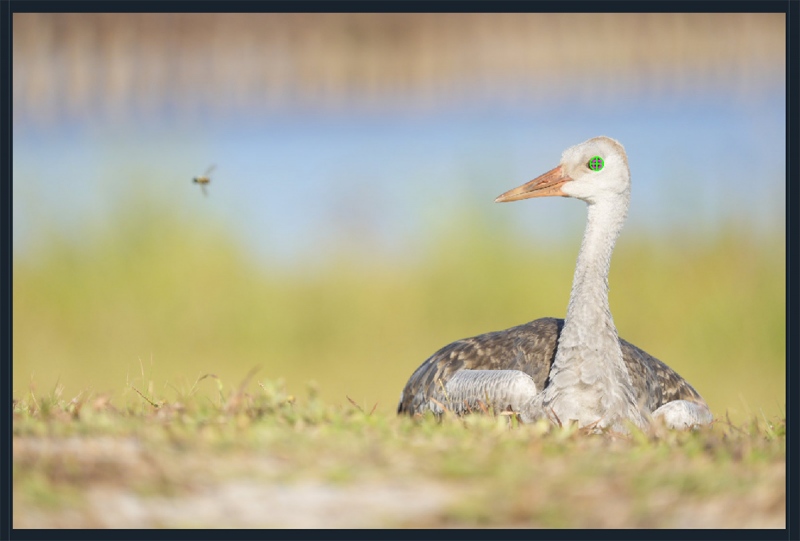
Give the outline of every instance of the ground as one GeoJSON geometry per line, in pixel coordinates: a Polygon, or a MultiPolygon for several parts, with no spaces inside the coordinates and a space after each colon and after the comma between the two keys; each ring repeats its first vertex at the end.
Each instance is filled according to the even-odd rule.
{"type": "Polygon", "coordinates": [[[336,528],[340,527],[685,528],[785,528],[785,420],[756,419],[742,427],[719,418],[712,427],[692,432],[674,432],[663,429],[625,434],[587,434],[574,427],[522,425],[507,416],[474,415],[463,418],[409,418],[375,412],[354,403],[344,407],[323,404],[312,392],[307,400],[297,400],[278,385],[260,383],[257,393],[238,391],[215,400],[193,396],[171,403],[138,396],[121,409],[105,396],[88,396],[67,401],[55,396],[45,399],[29,398],[15,402],[13,450],[14,528],[336,528]]]}

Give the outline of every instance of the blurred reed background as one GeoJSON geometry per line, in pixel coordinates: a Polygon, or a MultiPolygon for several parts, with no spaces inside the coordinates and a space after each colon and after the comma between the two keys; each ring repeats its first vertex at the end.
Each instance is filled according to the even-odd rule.
{"type": "Polygon", "coordinates": [[[781,14],[15,14],[13,26],[14,172],[14,397],[62,386],[67,396],[86,391],[109,393],[119,401],[133,397],[131,385],[171,401],[207,372],[234,388],[254,366],[257,380],[283,378],[295,393],[313,379],[326,401],[346,404],[346,397],[390,413],[408,376],[429,354],[453,340],[547,316],[564,316],[585,214],[582,202],[557,199],[494,206],[493,197],[553,167],[566,147],[597,135],[615,136],[628,150],[633,178],[632,209],[612,262],[611,308],[621,336],[663,359],[696,386],[717,414],[741,420],[754,414],[785,415],[785,79],[785,24],[781,14]],[[190,179],[216,163],[207,198],[190,179]]]}

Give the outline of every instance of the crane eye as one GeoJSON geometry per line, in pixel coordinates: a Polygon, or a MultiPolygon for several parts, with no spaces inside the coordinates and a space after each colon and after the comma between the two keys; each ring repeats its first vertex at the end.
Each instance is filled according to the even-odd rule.
{"type": "Polygon", "coordinates": [[[599,156],[595,156],[590,159],[587,165],[589,169],[596,172],[602,170],[604,166],[604,159],[599,156]]]}

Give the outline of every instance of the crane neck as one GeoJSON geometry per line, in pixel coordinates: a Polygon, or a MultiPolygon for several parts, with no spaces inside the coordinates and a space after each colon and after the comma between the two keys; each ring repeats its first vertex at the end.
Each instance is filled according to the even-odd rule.
{"type": "Polygon", "coordinates": [[[549,377],[549,384],[544,390],[539,400],[544,411],[550,410],[560,419],[577,419],[582,426],[595,422],[614,423],[621,418],[630,418],[643,424],[636,409],[632,382],[624,361],[618,336],[609,307],[608,294],[608,276],[612,251],[627,214],[627,196],[589,203],[587,224],[578,258],[565,322],[558,339],[558,346],[549,377]]]}
{"type": "Polygon", "coordinates": [[[608,299],[608,278],[613,250],[627,214],[627,200],[624,205],[615,204],[612,200],[587,204],[587,223],[576,265],[571,294],[566,317],[567,321],[580,321],[588,317],[596,322],[598,317],[609,322],[609,326],[613,328],[608,299]]]}
{"type": "Polygon", "coordinates": [[[622,356],[617,333],[610,310],[608,295],[608,277],[612,252],[627,215],[629,197],[624,197],[587,203],[587,224],[577,261],[570,298],[555,363],[561,364],[559,357],[564,357],[562,363],[574,357],[576,352],[583,350],[587,353],[578,357],[588,360],[594,358],[599,362],[622,363],[622,356]],[[598,356],[598,351],[606,354],[598,356]]]}

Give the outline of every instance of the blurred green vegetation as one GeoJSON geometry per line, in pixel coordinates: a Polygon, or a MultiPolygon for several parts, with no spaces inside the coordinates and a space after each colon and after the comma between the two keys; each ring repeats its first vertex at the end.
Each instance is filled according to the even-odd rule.
{"type": "MultiPolygon", "coordinates": [[[[14,395],[18,399],[32,390],[41,394],[60,384],[68,397],[87,391],[129,397],[137,389],[172,401],[205,373],[236,386],[256,367],[254,381],[283,379],[292,393],[314,380],[324,401],[343,405],[349,397],[369,411],[377,402],[377,411],[392,412],[408,376],[428,355],[455,339],[512,326],[543,316],[564,317],[580,238],[559,248],[541,248],[511,229],[508,223],[490,223],[470,207],[440,226],[434,225],[412,261],[378,260],[350,245],[343,251],[332,249],[292,266],[269,266],[249,255],[220,221],[196,219],[142,192],[123,197],[108,223],[86,226],[77,240],[44,223],[37,244],[14,256],[13,285],[14,395]]],[[[740,422],[755,415],[785,416],[785,256],[783,231],[760,237],[733,222],[709,237],[678,232],[653,238],[626,228],[617,246],[611,270],[611,306],[620,335],[671,365],[700,391],[716,415],[740,422]]],[[[198,384],[212,399],[219,391],[210,378],[198,384]]]]}

